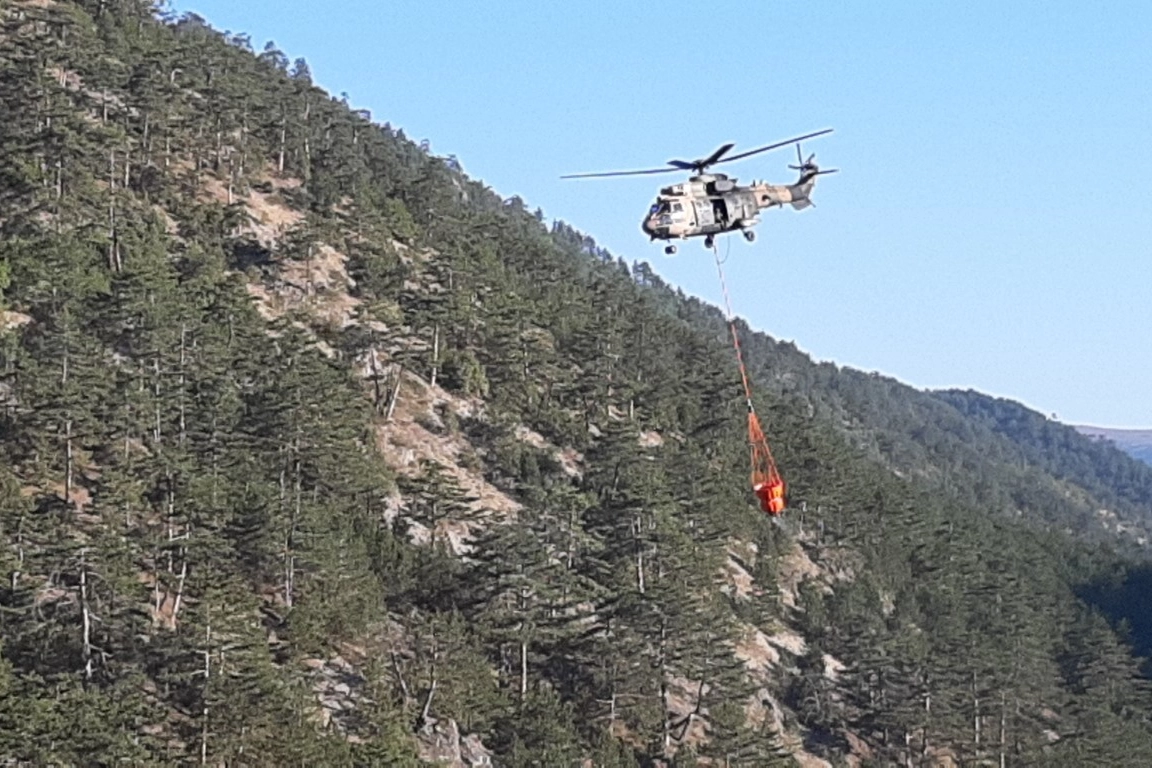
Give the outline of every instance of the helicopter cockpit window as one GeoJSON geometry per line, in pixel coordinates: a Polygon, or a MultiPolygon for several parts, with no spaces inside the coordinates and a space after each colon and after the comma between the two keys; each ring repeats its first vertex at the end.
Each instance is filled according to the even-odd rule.
{"type": "Polygon", "coordinates": [[[682,205],[679,203],[674,203],[672,207],[672,211],[675,213],[676,212],[680,212],[684,209],[682,209],[682,205]]]}
{"type": "Polygon", "coordinates": [[[668,202],[658,202],[652,205],[650,210],[650,214],[654,215],[662,213],[668,213],[668,202]]]}

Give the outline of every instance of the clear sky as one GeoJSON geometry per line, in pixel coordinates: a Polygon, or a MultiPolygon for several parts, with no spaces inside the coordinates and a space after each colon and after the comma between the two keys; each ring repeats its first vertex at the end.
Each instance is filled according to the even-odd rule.
{"type": "MultiPolygon", "coordinates": [[[[714,265],[699,239],[684,242],[673,258],[641,234],[639,222],[659,187],[682,179],[680,174],[615,179],[559,180],[561,174],[662,166],[668,159],[702,157],[729,140],[741,151],[831,126],[836,132],[803,144],[822,166],[841,170],[818,181],[814,209],[765,211],[755,244],[730,236],[721,240],[735,310],[754,326],[823,360],[886,374],[918,387],[968,387],[1023,402],[1064,422],[1119,427],[1152,426],[1152,3],[1005,0],[856,2],[747,0],[730,3],[502,0],[174,0],[174,11],[198,13],[218,30],[249,34],[257,51],[271,39],[289,58],[305,57],[318,84],[418,140],[428,139],[435,155],[456,155],[469,175],[579,228],[620,257],[648,261],[665,280],[716,304],[722,302],[714,265]]],[[[792,182],[790,147],[716,168],[741,179],[792,182]]]]}

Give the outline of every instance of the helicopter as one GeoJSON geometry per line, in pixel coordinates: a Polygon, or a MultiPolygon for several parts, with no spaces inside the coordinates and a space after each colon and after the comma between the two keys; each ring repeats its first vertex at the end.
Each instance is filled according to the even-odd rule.
{"type": "MultiPolygon", "coordinates": [[[[821,170],[814,162],[814,153],[804,161],[799,142],[833,132],[830,128],[725,157],[735,144],[724,144],[707,157],[690,161],[670,160],[668,168],[564,175],[560,178],[585,178],[665,173],[679,170],[693,172],[688,181],[662,188],[641,224],[641,229],[650,239],[667,241],[703,236],[705,248],[712,248],[716,234],[740,231],[748,242],[754,241],[760,211],[789,204],[797,211],[814,205],[810,197],[817,176],[837,172],[838,169],[821,170]],[[714,165],[740,159],[795,143],[799,165],[788,167],[800,172],[799,179],[793,184],[778,185],[762,183],[740,186],[735,179],[721,173],[706,173],[707,169],[714,165]]],[[[670,242],[665,248],[665,254],[676,254],[677,246],[670,242]]]]}

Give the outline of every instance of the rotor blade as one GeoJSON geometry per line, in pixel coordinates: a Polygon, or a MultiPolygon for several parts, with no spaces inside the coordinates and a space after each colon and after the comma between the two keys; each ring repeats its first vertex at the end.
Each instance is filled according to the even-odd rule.
{"type": "Polygon", "coordinates": [[[725,158],[716,162],[728,162],[744,158],[759,153],[785,146],[789,144],[829,133],[834,129],[824,129],[824,130],[772,144],[725,158]]]}
{"type": "Polygon", "coordinates": [[[672,166],[672,168],[666,168],[628,171],[593,173],[562,175],[560,179],[575,178],[584,178],[633,175],[653,174],[677,171],[678,170],[683,170],[672,166]]]}
{"type": "Polygon", "coordinates": [[[734,143],[726,143],[710,155],[707,159],[700,161],[700,165],[703,167],[714,164],[720,161],[720,158],[734,146],[734,143]]]}
{"type": "Polygon", "coordinates": [[[839,169],[829,169],[817,171],[815,175],[821,175],[826,174],[835,173],[839,171],[839,169]]]}
{"type": "Polygon", "coordinates": [[[796,149],[798,161],[803,166],[803,161],[800,146],[800,142],[796,142],[796,149]]]}
{"type": "Polygon", "coordinates": [[[706,158],[691,161],[675,160],[667,161],[672,165],[683,170],[692,170],[703,169],[719,161],[719,158],[733,147],[735,143],[727,143],[719,148],[706,158]]]}

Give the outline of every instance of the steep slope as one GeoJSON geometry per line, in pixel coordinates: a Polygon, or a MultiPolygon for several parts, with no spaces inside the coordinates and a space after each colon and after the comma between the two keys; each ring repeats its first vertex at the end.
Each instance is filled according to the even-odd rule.
{"type": "MultiPolygon", "coordinates": [[[[893,379],[827,363],[816,364],[793,345],[745,329],[744,345],[758,382],[780,394],[798,396],[814,416],[833,426],[857,447],[896,472],[956,501],[1012,517],[1019,516],[1048,528],[1124,548],[1136,556],[1146,556],[1152,536],[1152,474],[1147,467],[1015,403],[999,400],[975,393],[919,391],[893,379]]],[[[721,337],[725,329],[720,311],[696,301],[680,302],[681,313],[696,327],[721,337]]],[[[661,283],[658,288],[671,304],[677,301],[675,291],[661,283]]]]}
{"type": "MultiPolygon", "coordinates": [[[[824,764],[867,756],[884,764],[968,760],[1140,762],[1152,755],[1147,699],[1128,648],[1076,595],[1076,587],[1125,564],[939,489],[955,472],[947,450],[904,456],[880,439],[915,419],[897,420],[850,371],[831,376],[764,336],[747,334],[759,380],[776,384],[760,401],[793,487],[793,510],[782,527],[767,522],[748,501],[741,396],[715,309],[679,297],[642,265],[628,266],[570,227],[530,212],[310,85],[306,64],[216,33],[195,17],[155,21],[146,2],[21,2],[4,9],[0,97],[11,120],[0,126],[1,257],[7,273],[0,486],[3,648],[0,753],[31,762],[249,762],[257,764],[404,765],[441,756],[459,764],[558,765],[824,764]]],[[[986,456],[983,494],[998,498],[1005,474],[986,456]]],[[[920,402],[963,423],[957,409],[920,402]]]]}
{"type": "Polygon", "coordinates": [[[1104,526],[1133,536],[1140,546],[1148,543],[1147,533],[1152,525],[1152,469],[1110,445],[1087,439],[1073,427],[1053,421],[1017,403],[968,391],[943,391],[934,394],[953,406],[975,424],[985,426],[998,436],[1006,438],[1015,449],[1012,458],[1027,466],[1035,467],[1078,492],[1085,502],[1096,505],[1095,514],[1104,526]]]}

